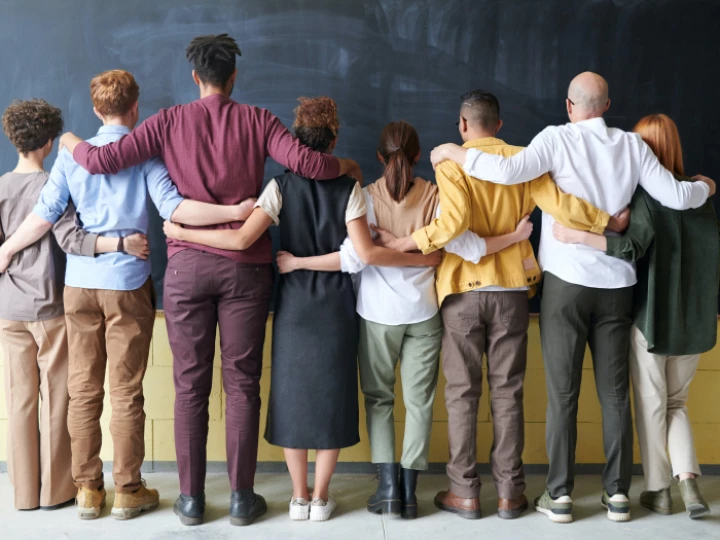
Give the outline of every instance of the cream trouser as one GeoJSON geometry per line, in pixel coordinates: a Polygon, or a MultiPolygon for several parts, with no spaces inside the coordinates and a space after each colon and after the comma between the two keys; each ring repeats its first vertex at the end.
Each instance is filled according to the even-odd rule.
{"type": "Polygon", "coordinates": [[[661,356],[648,352],[646,339],[637,328],[633,326],[630,355],[630,367],[634,392],[636,425],[647,490],[656,491],[670,487],[672,465],[672,477],[683,473],[700,474],[691,427],[686,406],[690,384],[698,367],[699,355],[673,356],[661,356]]]}
{"type": "Polygon", "coordinates": [[[8,417],[8,475],[14,489],[14,502],[17,509],[33,509],[39,506],[51,506],[68,501],[77,493],[71,477],[71,447],[67,424],[68,398],[68,352],[65,318],[62,316],[51,320],[35,322],[0,320],[0,339],[3,348],[6,398],[8,417]]]}

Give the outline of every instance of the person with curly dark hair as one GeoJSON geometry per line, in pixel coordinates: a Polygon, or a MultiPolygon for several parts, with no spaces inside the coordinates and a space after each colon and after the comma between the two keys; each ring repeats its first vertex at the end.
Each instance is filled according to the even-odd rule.
{"type": "MultiPolygon", "coordinates": [[[[14,170],[0,177],[0,315],[0,335],[4,358],[5,378],[8,390],[5,395],[8,414],[8,467],[14,488],[14,501],[16,509],[54,509],[74,501],[75,489],[71,472],[71,449],[67,423],[68,395],[67,384],[69,363],[63,300],[65,252],[91,258],[97,253],[117,251],[117,240],[88,233],[80,228],[72,203],[52,228],[52,234],[41,233],[31,249],[21,251],[17,245],[16,234],[25,216],[30,213],[48,179],[43,164],[63,126],[61,110],[40,99],[13,102],[2,115],[3,130],[18,151],[18,163],[14,170]]],[[[142,234],[127,240],[126,249],[138,252],[148,242],[142,234]]]]}
{"type": "MultiPolygon", "coordinates": [[[[175,390],[175,441],[181,492],[175,511],[184,525],[201,524],[205,510],[206,453],[215,340],[218,327],[222,337],[223,385],[227,392],[226,409],[226,441],[229,480],[231,485],[230,516],[233,525],[248,525],[267,510],[263,498],[254,494],[260,407],[260,381],[266,322],[269,312],[273,277],[270,235],[262,234],[248,250],[209,249],[174,240],[169,241],[165,280],[164,311],[172,350],[175,390]]],[[[237,204],[248,198],[257,197],[262,188],[265,161],[269,156],[298,175],[319,180],[332,179],[345,174],[361,175],[356,163],[308,148],[290,134],[277,117],[265,109],[238,103],[230,98],[237,77],[236,58],[241,52],[235,40],[226,34],[195,37],[188,46],[185,54],[193,69],[192,76],[201,93],[198,100],[163,110],[147,119],[130,134],[113,143],[100,147],[86,143],[69,133],[61,141],[72,152],[76,162],[93,174],[113,174],[157,156],[163,159],[182,196],[204,202],[237,204]]],[[[238,228],[236,223],[213,227],[229,230],[238,228]]]]}
{"type": "MultiPolygon", "coordinates": [[[[335,271],[300,271],[281,276],[273,323],[272,376],[265,438],[272,444],[283,447],[293,486],[289,509],[290,519],[320,521],[328,520],[337,505],[327,491],[341,449],[358,443],[357,353],[359,320],[355,309],[356,299],[350,274],[335,271]],[[307,482],[309,448],[316,450],[315,484],[311,495],[307,482]]],[[[331,181],[320,182],[288,172],[273,179],[257,201],[255,211],[239,230],[209,231],[187,230],[166,221],[165,231],[170,238],[227,250],[246,250],[273,224],[281,223],[281,249],[302,256],[322,256],[337,251],[348,234],[364,263],[388,266],[436,266],[441,257],[428,258],[416,253],[403,253],[376,246],[372,241],[366,218],[367,210],[360,183],[345,175],[331,181]]],[[[293,128],[299,142],[320,152],[331,154],[337,142],[339,122],[335,101],[327,97],[301,98],[293,128]]]]}

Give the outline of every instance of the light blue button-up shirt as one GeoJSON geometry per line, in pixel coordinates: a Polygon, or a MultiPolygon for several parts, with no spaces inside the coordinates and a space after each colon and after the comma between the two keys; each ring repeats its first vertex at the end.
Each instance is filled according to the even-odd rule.
{"type": "MultiPolygon", "coordinates": [[[[122,171],[115,175],[92,175],[76,163],[69,152],[63,149],[58,156],[33,212],[48,222],[55,223],[64,213],[70,198],[75,204],[78,216],[85,230],[108,237],[125,237],[134,233],[147,233],[148,227],[147,199],[149,194],[163,219],[169,219],[183,199],[169,177],[167,169],[161,160],[154,158],[142,164],[122,171]]],[[[149,277],[151,269],[149,260],[145,261],[124,253],[108,253],[99,255],[94,258],[68,255],[65,283],[69,286],[88,289],[133,290],[140,288],[149,277]]],[[[87,141],[94,145],[101,146],[116,141],[131,131],[125,126],[101,126],[96,137],[87,141]]]]}

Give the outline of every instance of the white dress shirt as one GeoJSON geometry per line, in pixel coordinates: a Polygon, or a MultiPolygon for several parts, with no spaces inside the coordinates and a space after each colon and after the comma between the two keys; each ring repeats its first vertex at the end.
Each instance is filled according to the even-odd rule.
{"type": "MultiPolygon", "coordinates": [[[[678,182],[669,171],[662,166],[650,148],[639,135],[607,127],[602,117],[579,122],[548,127],[535,137],[526,149],[509,158],[472,149],[468,150],[464,169],[467,174],[476,178],[507,185],[526,182],[548,172],[563,191],[581,198],[613,215],[627,207],[639,183],[649,195],[668,208],[679,210],[700,207],[709,195],[709,187],[703,182],[678,182]]],[[[564,244],[556,240],[552,235],[553,218],[543,212],[539,260],[540,266],[565,281],[589,287],[611,289],[632,286],[637,282],[634,264],[607,255],[603,252],[580,244],[564,244]]]]}
{"type": "MultiPolygon", "coordinates": [[[[357,283],[357,313],[366,320],[387,325],[411,324],[425,321],[433,317],[438,311],[438,304],[435,286],[435,267],[396,267],[368,266],[364,264],[357,254],[350,239],[346,238],[340,249],[341,267],[342,272],[358,274],[357,283]]],[[[469,231],[464,233],[446,245],[444,249],[476,264],[486,253],[486,244],[484,239],[469,231]]],[[[368,225],[377,225],[372,196],[364,189],[368,225]]]]}

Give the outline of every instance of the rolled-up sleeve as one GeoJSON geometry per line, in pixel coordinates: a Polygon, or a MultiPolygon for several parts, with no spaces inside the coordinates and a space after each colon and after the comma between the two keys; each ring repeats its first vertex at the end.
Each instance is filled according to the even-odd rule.
{"type": "Polygon", "coordinates": [[[431,224],[414,232],[412,236],[421,251],[427,254],[442,248],[469,228],[470,220],[470,196],[466,178],[460,166],[451,162],[444,162],[439,165],[436,171],[436,179],[439,190],[442,211],[440,217],[435,219],[431,224]]]}
{"type": "Polygon", "coordinates": [[[177,208],[184,200],[170,177],[166,167],[161,160],[157,158],[153,158],[145,164],[144,171],[149,195],[158,210],[161,217],[166,220],[169,220],[177,208]]]}
{"type": "Polygon", "coordinates": [[[70,194],[66,176],[64,163],[69,157],[69,153],[64,150],[60,152],[54,164],[47,182],[41,191],[39,199],[33,209],[33,213],[50,223],[56,223],[65,212],[68,207],[70,198],[70,194]]]}

